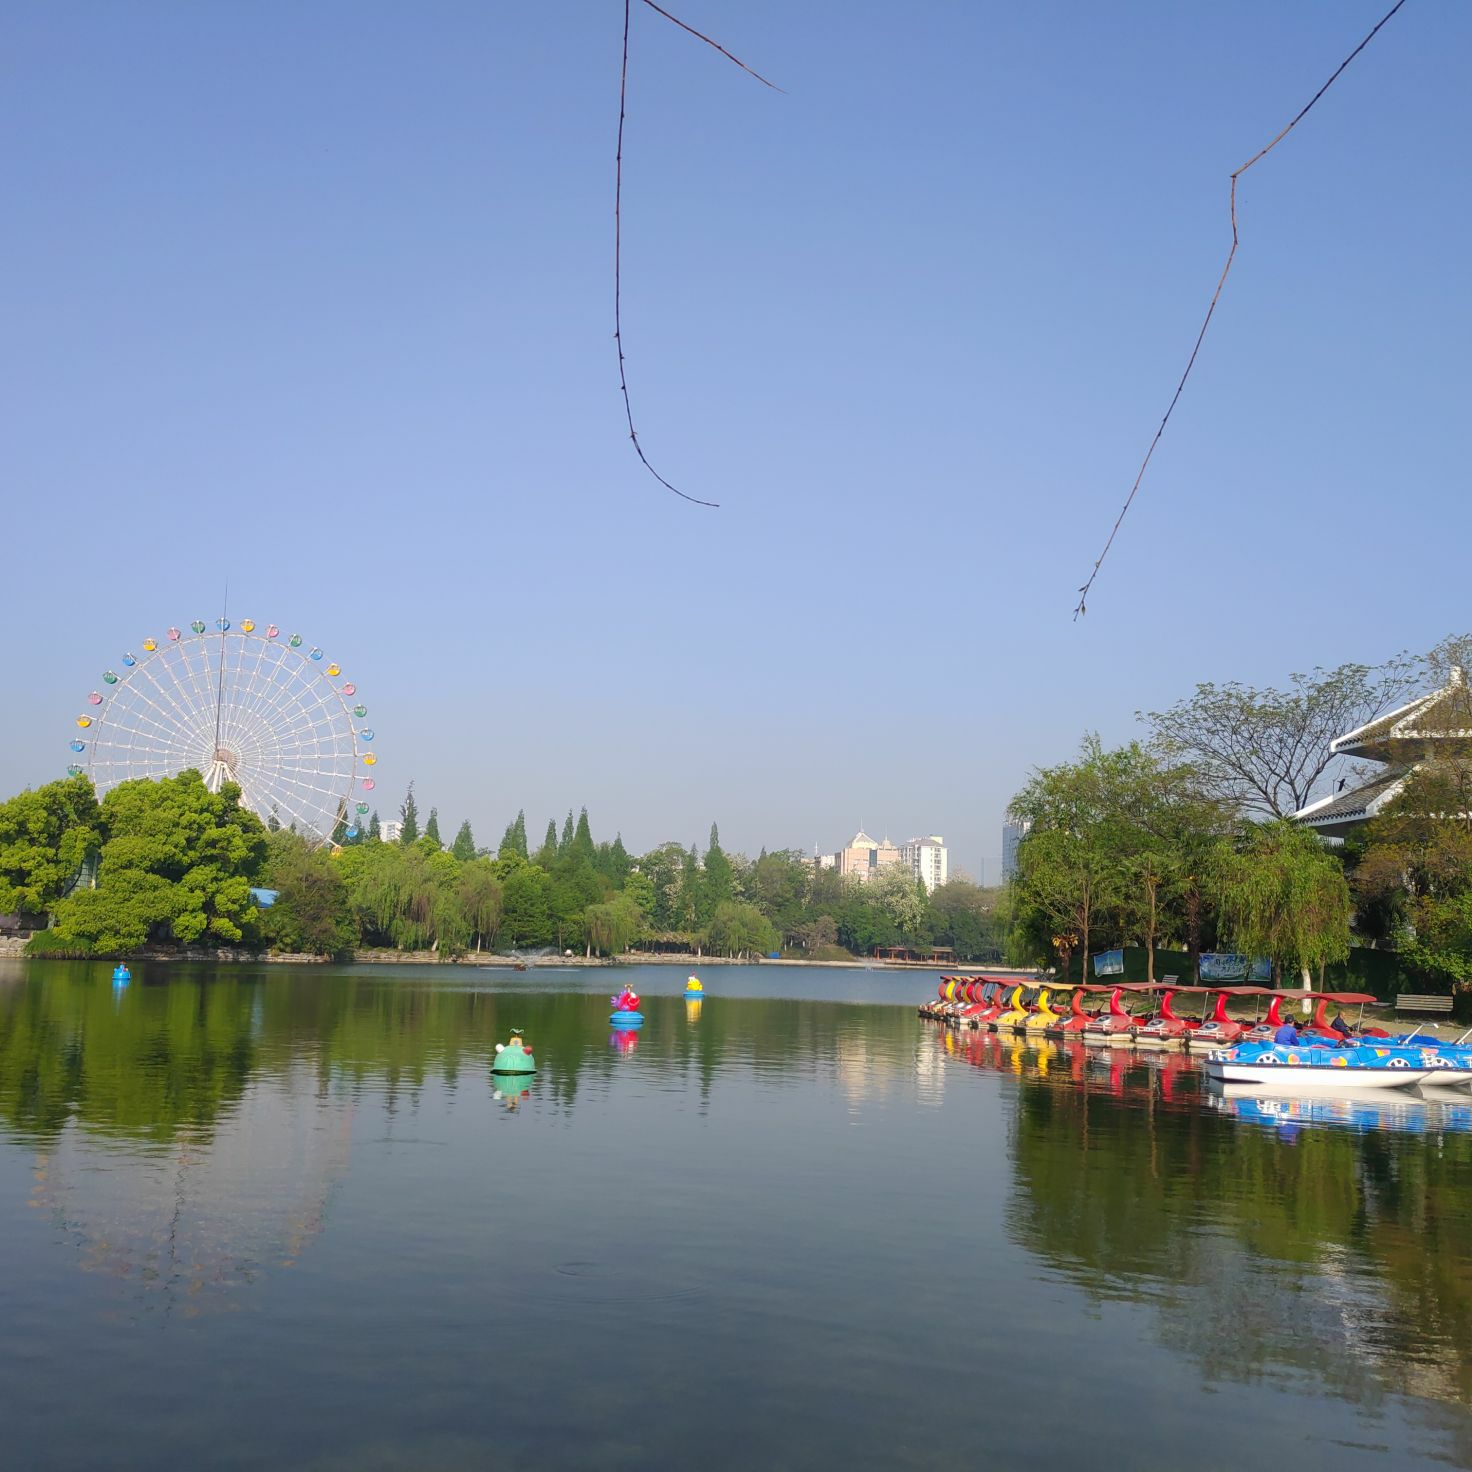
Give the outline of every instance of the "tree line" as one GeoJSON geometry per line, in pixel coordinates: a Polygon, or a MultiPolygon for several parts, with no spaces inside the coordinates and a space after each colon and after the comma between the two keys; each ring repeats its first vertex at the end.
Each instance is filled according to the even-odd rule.
{"type": "MultiPolygon", "coordinates": [[[[1075,958],[1126,945],[1140,945],[1152,962],[1155,949],[1183,949],[1197,978],[1202,950],[1223,949],[1271,959],[1278,977],[1309,980],[1348,955],[1352,944],[1395,951],[1405,974],[1423,987],[1442,990],[1472,986],[1472,749],[1454,741],[1408,773],[1395,799],[1340,844],[1290,820],[1336,775],[1333,740],[1440,684],[1472,654],[1472,636],[1455,636],[1421,658],[1401,655],[1379,666],[1351,664],[1294,677],[1287,691],[1205,683],[1168,711],[1148,714],[1151,736],[1110,750],[1088,735],[1075,760],[1035,771],[1011,802],[1010,816],[1027,830],[1019,846],[1017,871],[1004,898],[1010,959],[1068,968],[1075,958]]],[[[1348,770],[1339,786],[1362,776],[1348,770]]]]}
{"type": "Polygon", "coordinates": [[[477,846],[468,820],[446,847],[434,807],[422,825],[412,785],[400,809],[398,840],[385,843],[377,814],[350,840],[322,845],[242,807],[233,785],[211,794],[196,771],[174,777],[121,783],[99,801],[86,777],[66,778],[0,803],[0,910],[46,917],[50,925],[30,941],[33,954],[123,954],[149,944],[232,946],[343,957],[365,947],[460,955],[552,950],[614,957],[638,946],[735,956],[778,952],[816,959],[869,955],[880,946],[948,946],[963,961],[999,960],[1004,938],[997,894],[959,878],[929,894],[909,871],[896,867],[865,883],[818,867],[801,852],[763,850],[756,859],[725,850],[713,823],[705,849],[668,842],[642,855],[629,854],[620,836],[595,842],[586,808],[549,823],[538,847],[530,847],[524,811],[508,824],[495,852],[477,846]]]}

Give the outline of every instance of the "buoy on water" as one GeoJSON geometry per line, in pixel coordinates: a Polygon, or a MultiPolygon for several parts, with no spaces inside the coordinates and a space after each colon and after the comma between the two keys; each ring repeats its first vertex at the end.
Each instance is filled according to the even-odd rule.
{"type": "Polygon", "coordinates": [[[509,1042],[505,1044],[497,1043],[495,1049],[495,1057],[490,1070],[495,1074],[529,1074],[536,1071],[536,1064],[530,1047],[524,1043],[520,1030],[513,1030],[509,1042]]]}

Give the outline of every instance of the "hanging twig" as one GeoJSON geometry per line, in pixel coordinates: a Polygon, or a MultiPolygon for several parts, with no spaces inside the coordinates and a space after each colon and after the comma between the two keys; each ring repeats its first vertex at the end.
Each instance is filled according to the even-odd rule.
{"type": "MultiPolygon", "coordinates": [[[[622,149],[626,107],[631,0],[624,0],[624,23],[616,161],[615,217],[615,341],[617,350],[621,388],[631,441],[639,459],[652,476],[669,491],[694,504],[715,508],[719,503],[699,499],[678,489],[655,470],[640,444],[633,418],[626,374],[622,337],[621,308],[621,223],[622,149]]],[[[649,8],[715,49],[747,73],[773,90],[781,90],[709,37],[691,27],[649,0],[642,0],[649,8]]]]}
{"type": "Polygon", "coordinates": [[[1133,484],[1106,542],[1086,582],[1080,589],[1080,600],[1074,611],[1075,620],[1086,611],[1086,599],[1139,488],[1146,470],[1191,372],[1229,274],[1239,243],[1236,207],[1236,191],[1238,178],[1263,158],[1300,122],[1385,24],[1401,9],[1406,0],[1398,0],[1360,42],[1294,118],[1263,148],[1230,176],[1229,204],[1232,236],[1230,250],[1201,328],[1179,383],[1143,460],[1133,484]]]}

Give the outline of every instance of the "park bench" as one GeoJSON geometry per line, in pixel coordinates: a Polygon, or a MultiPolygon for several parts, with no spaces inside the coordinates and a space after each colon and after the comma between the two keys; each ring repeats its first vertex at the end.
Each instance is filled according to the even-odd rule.
{"type": "Polygon", "coordinates": [[[1453,1007],[1453,997],[1449,995],[1427,995],[1402,993],[1395,998],[1395,1008],[1397,1012],[1415,1011],[1450,1014],[1453,1007]]]}

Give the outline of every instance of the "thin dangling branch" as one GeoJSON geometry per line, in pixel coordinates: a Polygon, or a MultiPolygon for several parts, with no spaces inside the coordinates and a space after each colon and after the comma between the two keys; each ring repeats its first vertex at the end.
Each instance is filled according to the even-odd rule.
{"type": "Polygon", "coordinates": [[[1187,364],[1162,420],[1151,442],[1122,508],[1085,584],[1079,589],[1080,599],[1074,611],[1074,620],[1086,613],[1086,600],[1144,477],[1147,468],[1191,373],[1225,285],[1239,244],[1236,197],[1238,179],[1280,143],[1307,114],[1386,23],[1402,8],[1405,0],[1398,1],[1368,33],[1300,111],[1271,141],[1230,176],[1229,207],[1232,239],[1227,258],[1187,364]]]}
{"type": "MultiPolygon", "coordinates": [[[[669,491],[693,504],[714,508],[720,503],[700,499],[678,489],[653,467],[640,444],[633,417],[626,373],[622,334],[621,305],[621,216],[623,139],[626,111],[631,0],[624,0],[624,21],[616,159],[615,214],[615,270],[614,335],[618,358],[620,384],[631,441],[639,459],[652,476],[669,491]]],[[[773,90],[782,91],[711,38],[696,30],[649,0],[642,0],[649,8],[712,47],[744,71],[773,90]]]]}

